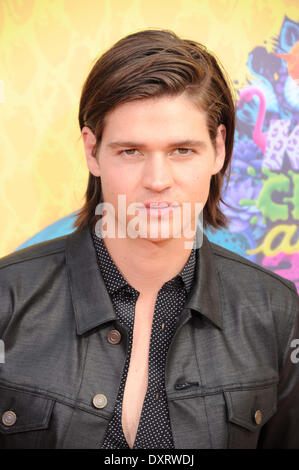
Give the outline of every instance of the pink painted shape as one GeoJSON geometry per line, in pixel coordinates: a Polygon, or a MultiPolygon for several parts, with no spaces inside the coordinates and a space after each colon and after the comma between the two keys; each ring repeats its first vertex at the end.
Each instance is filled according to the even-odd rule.
{"type": "Polygon", "coordinates": [[[255,95],[259,96],[260,104],[257,118],[253,132],[253,136],[252,137],[254,142],[260,147],[263,152],[265,152],[267,140],[267,133],[262,133],[262,128],[265,117],[266,111],[266,102],[265,97],[261,90],[257,88],[253,87],[246,87],[240,91],[240,95],[238,103],[238,106],[242,106],[244,101],[249,102],[253,97],[255,95]]]}

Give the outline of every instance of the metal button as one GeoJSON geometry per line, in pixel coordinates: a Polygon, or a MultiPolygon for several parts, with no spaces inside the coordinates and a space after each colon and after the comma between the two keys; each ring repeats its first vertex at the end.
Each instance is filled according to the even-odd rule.
{"type": "Polygon", "coordinates": [[[254,415],[254,419],[256,424],[259,425],[261,424],[262,420],[262,414],[261,410],[257,410],[254,415]]]}
{"type": "Polygon", "coordinates": [[[5,411],[2,416],[2,423],[6,426],[13,426],[15,423],[17,418],[16,414],[12,411],[8,410],[10,411],[5,411]]]}
{"type": "Polygon", "coordinates": [[[98,394],[93,397],[93,405],[97,408],[104,408],[107,404],[107,399],[105,395],[103,394],[98,394]]]}
{"type": "Polygon", "coordinates": [[[119,331],[117,330],[112,330],[108,332],[107,338],[109,343],[114,344],[118,344],[121,340],[121,335],[119,331]]]}

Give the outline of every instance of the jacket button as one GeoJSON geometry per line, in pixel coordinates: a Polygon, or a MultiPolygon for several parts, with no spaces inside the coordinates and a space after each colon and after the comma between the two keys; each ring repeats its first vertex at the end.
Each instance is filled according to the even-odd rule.
{"type": "Polygon", "coordinates": [[[254,415],[254,419],[256,424],[259,425],[261,424],[262,420],[262,412],[259,410],[257,410],[254,415]]]}
{"type": "Polygon", "coordinates": [[[118,344],[121,340],[121,335],[119,331],[117,330],[112,330],[108,332],[107,338],[109,343],[114,344],[118,344]]]}
{"type": "Polygon", "coordinates": [[[16,414],[12,411],[5,411],[2,416],[2,423],[6,426],[13,426],[15,423],[17,418],[16,414]]]}
{"type": "Polygon", "coordinates": [[[100,409],[105,407],[107,403],[107,399],[105,395],[103,394],[98,394],[93,397],[93,404],[96,408],[100,409]]]}

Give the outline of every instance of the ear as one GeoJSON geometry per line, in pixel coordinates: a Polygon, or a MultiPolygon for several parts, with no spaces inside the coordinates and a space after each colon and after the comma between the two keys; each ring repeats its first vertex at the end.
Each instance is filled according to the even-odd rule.
{"type": "Polygon", "coordinates": [[[82,129],[82,137],[84,145],[85,152],[87,165],[91,173],[95,176],[100,176],[100,169],[99,164],[96,158],[93,153],[96,143],[96,138],[95,136],[89,127],[85,126],[82,129]]]}
{"type": "Polygon", "coordinates": [[[222,168],[224,164],[225,160],[226,152],[225,148],[226,130],[225,126],[222,124],[218,126],[216,140],[216,146],[215,161],[214,161],[212,174],[217,174],[222,168]]]}

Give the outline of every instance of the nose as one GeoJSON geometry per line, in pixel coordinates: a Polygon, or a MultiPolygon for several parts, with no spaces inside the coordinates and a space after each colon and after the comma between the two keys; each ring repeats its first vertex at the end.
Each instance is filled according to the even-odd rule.
{"type": "Polygon", "coordinates": [[[167,189],[172,186],[173,179],[170,162],[165,155],[161,153],[162,154],[155,154],[148,158],[144,167],[143,180],[143,184],[145,188],[152,191],[161,192],[167,189]]]}

